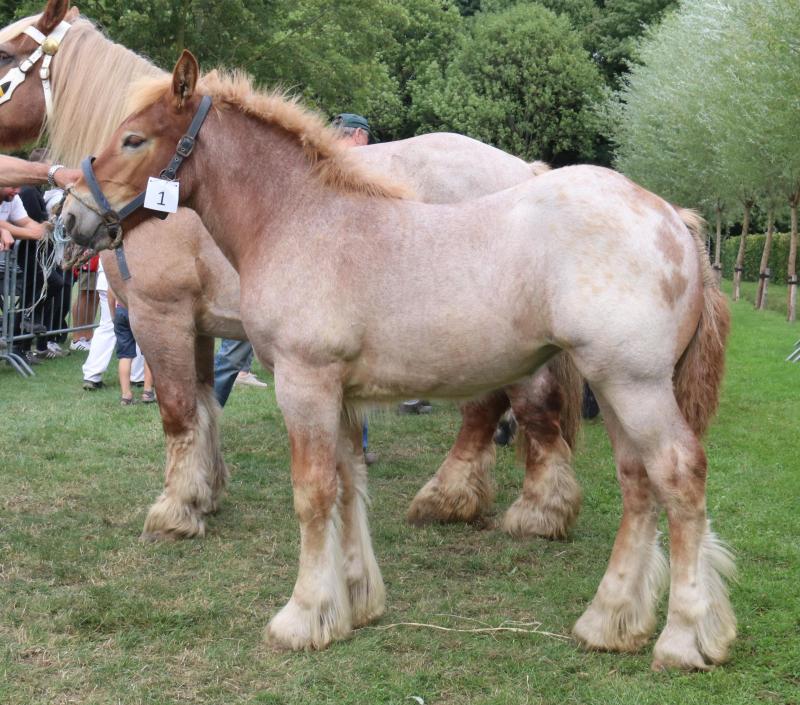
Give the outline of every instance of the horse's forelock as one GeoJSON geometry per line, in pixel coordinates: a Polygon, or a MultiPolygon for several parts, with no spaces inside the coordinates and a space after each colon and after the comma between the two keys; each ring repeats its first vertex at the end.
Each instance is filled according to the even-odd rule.
{"type": "Polygon", "coordinates": [[[12,40],[22,33],[28,27],[36,23],[42,15],[40,14],[21,19],[7,26],[0,30],[0,43],[4,43],[12,40]]]}

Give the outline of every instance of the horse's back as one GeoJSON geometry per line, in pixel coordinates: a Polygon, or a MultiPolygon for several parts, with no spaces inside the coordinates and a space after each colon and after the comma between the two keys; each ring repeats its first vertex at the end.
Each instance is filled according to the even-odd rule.
{"type": "Polygon", "coordinates": [[[453,203],[476,198],[512,187],[534,176],[539,170],[517,157],[468,137],[452,133],[431,133],[404,140],[361,147],[354,150],[361,162],[371,170],[407,184],[413,189],[416,200],[437,204],[453,203]]]}

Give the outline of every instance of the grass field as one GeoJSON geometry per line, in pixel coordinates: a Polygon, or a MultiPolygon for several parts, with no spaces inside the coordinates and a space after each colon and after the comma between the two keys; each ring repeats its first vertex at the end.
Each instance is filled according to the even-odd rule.
{"type": "MultiPolygon", "coordinates": [[[[152,545],[138,542],[146,509],[162,488],[163,440],[155,407],[120,407],[112,369],[109,389],[91,393],[80,390],[80,355],[42,364],[33,380],[20,380],[8,366],[0,369],[0,704],[97,703],[409,704],[619,704],[654,705],[800,703],[800,366],[782,362],[800,333],[775,312],[758,314],[745,302],[736,305],[721,412],[706,441],[710,463],[708,505],[716,530],[736,551],[740,577],[731,590],[740,630],[729,663],[708,674],[654,673],[649,670],[652,645],[634,656],[584,652],[570,640],[542,634],[444,632],[422,627],[391,627],[401,621],[469,628],[513,622],[539,622],[541,630],[566,636],[594,593],[605,567],[622,510],[609,448],[601,423],[588,423],[575,462],[585,493],[583,512],[569,542],[515,541],[491,527],[447,526],[413,529],[403,523],[408,502],[445,455],[460,421],[454,407],[438,403],[430,416],[402,417],[389,413],[373,419],[370,440],[381,461],[370,469],[372,533],[387,588],[387,612],[379,623],[320,653],[273,653],[261,640],[264,624],[290,595],[296,571],[298,532],[292,513],[286,437],[271,390],[236,389],[221,419],[225,452],[233,473],[228,495],[203,540],[152,545]]],[[[523,475],[508,449],[497,458],[498,513],[515,498],[523,475]]]]}

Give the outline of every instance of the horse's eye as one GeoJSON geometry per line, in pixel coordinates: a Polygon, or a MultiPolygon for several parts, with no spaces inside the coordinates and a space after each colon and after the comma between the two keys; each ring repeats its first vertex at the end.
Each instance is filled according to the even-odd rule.
{"type": "Polygon", "coordinates": [[[136,148],[140,146],[146,142],[145,138],[139,135],[131,134],[126,136],[123,142],[123,147],[132,148],[136,148]]]}
{"type": "Polygon", "coordinates": [[[5,63],[11,61],[12,58],[7,52],[0,50],[0,63],[5,63]]]}

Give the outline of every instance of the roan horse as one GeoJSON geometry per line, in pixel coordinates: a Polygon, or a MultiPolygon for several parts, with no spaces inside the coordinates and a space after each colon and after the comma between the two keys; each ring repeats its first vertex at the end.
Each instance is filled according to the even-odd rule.
{"type": "MultiPolygon", "coordinates": [[[[104,267],[113,289],[128,304],[137,339],[155,373],[167,450],[166,487],[147,515],[144,537],[189,537],[205,533],[205,515],[215,510],[228,477],[217,434],[217,407],[211,390],[213,371],[213,336],[244,338],[239,315],[239,278],[192,211],[184,208],[164,223],[148,223],[126,234],[125,253],[133,278],[122,279],[115,255],[103,252],[104,267]],[[159,256],[152,254],[157,241],[159,256]]],[[[165,74],[142,58],[109,40],[64,0],[50,0],[42,16],[28,18],[0,31],[0,73],[25,60],[38,45],[22,30],[31,25],[46,36],[63,20],[71,24],[50,64],[54,108],[48,116],[37,66],[0,109],[0,145],[19,146],[47,130],[54,157],[70,165],[102,145],[124,116],[124,88],[137,79],[165,74]]],[[[579,429],[580,379],[568,357],[560,355],[533,379],[517,386],[513,401],[525,435],[526,473],[522,494],[504,516],[503,527],[513,534],[565,538],[580,509],[580,491],[570,467],[570,451],[579,429]]],[[[355,149],[359,161],[410,184],[420,198],[433,202],[456,201],[507,188],[547,168],[539,163],[530,164],[463,136],[440,134],[355,149]]],[[[492,436],[497,419],[510,404],[507,393],[499,391],[462,406],[463,424],[455,444],[439,470],[414,499],[407,515],[411,522],[474,520],[489,509],[492,501],[491,467],[495,458],[492,436]]]]}
{"type": "MultiPolygon", "coordinates": [[[[610,433],[623,494],[624,513],[608,568],[592,602],[573,629],[578,638],[593,649],[628,650],[642,646],[653,632],[665,565],[657,540],[659,507],[666,508],[670,537],[670,595],[666,625],[654,648],[654,665],[704,669],[725,659],[736,630],[724,577],[733,569],[733,559],[712,533],[705,512],[706,457],[698,436],[715,408],[723,369],[728,313],[709,266],[696,215],[678,210],[615,172],[597,167],[570,167],[552,171],[495,195],[454,205],[431,205],[403,200],[391,181],[366,176],[318,117],[277,94],[257,93],[245,77],[209,74],[200,81],[196,59],[184,51],[171,77],[143,84],[132,97],[131,114],[94,163],[95,178],[116,212],[167,164],[206,95],[214,102],[180,178],[180,201],[193,207],[240,274],[243,325],[260,359],[274,369],[277,397],[290,438],[294,504],[301,531],[299,571],[291,599],[267,625],[267,639],[284,648],[322,648],[383,613],[385,590],[371,544],[366,513],[366,470],[359,452],[357,410],[361,404],[419,395],[459,398],[506,386],[534,371],[558,350],[566,350],[596,392],[610,433]],[[501,311],[492,306],[487,291],[512,303],[501,311]]],[[[106,246],[116,234],[112,215],[99,207],[82,178],[73,188],[62,212],[68,232],[82,245],[106,246]]],[[[127,221],[130,228],[151,215],[140,209],[127,221]]]]}

